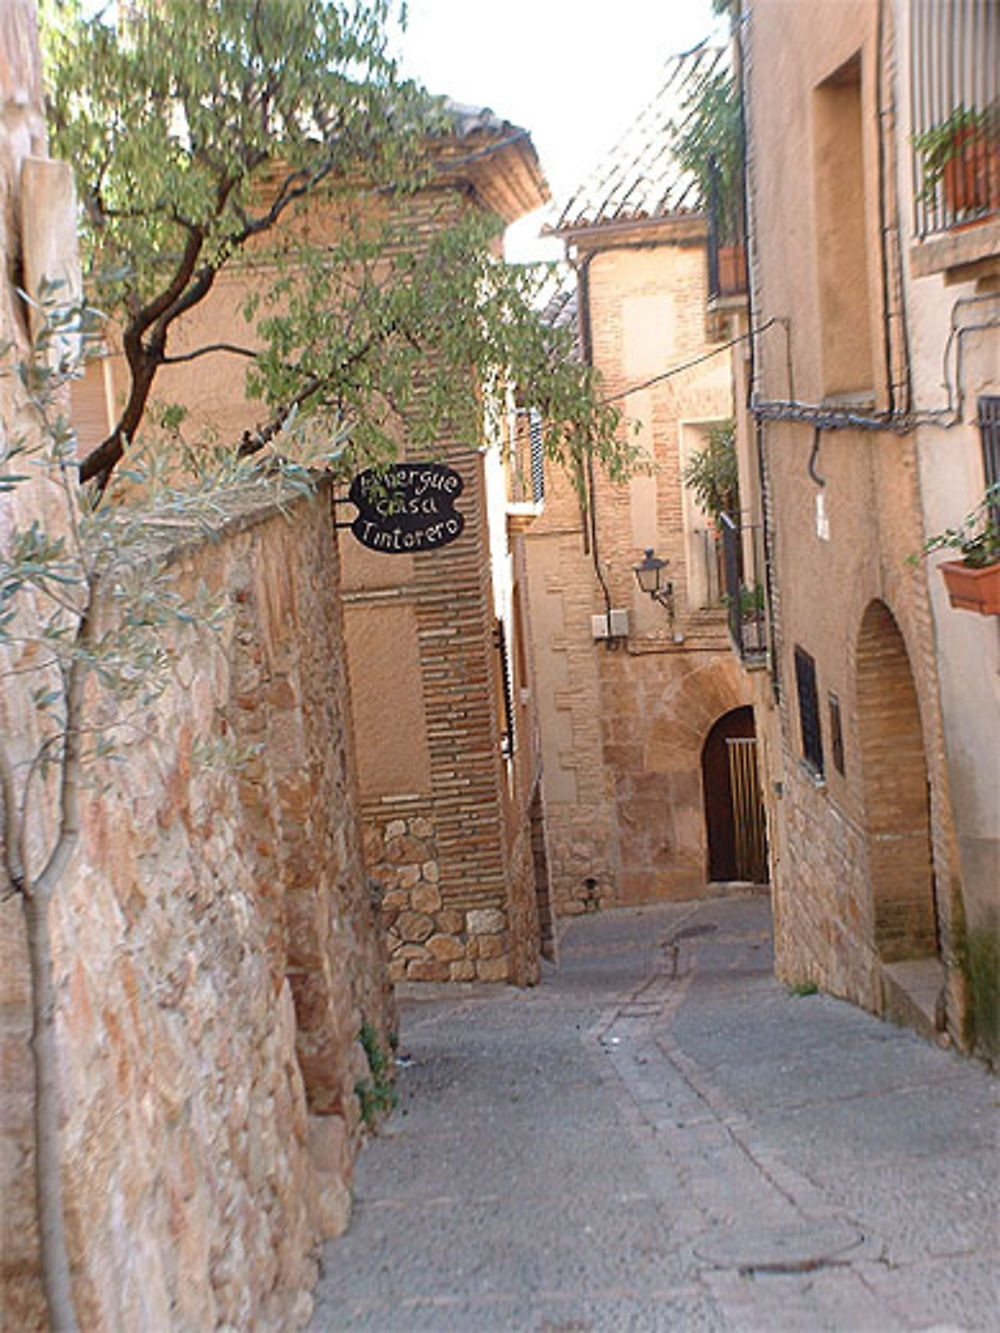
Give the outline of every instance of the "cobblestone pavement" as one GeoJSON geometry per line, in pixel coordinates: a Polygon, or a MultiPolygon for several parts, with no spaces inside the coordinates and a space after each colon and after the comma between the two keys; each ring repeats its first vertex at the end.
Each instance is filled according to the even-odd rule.
{"type": "Polygon", "coordinates": [[[997,1278],[998,1095],[1000,1087],[981,1067],[830,998],[792,995],[772,978],[768,900],[745,896],[610,913],[576,920],[562,941],[560,962],[533,991],[480,987],[413,987],[402,994],[402,1048],[413,1060],[399,1072],[400,1107],[360,1160],[350,1232],[326,1250],[312,1328],[322,1330],[590,1333],[602,1330],[781,1333],[1000,1330],[997,1278]]]}

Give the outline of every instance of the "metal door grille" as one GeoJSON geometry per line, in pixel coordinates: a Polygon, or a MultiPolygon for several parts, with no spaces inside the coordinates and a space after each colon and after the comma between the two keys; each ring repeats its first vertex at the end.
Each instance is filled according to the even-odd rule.
{"type": "Polygon", "coordinates": [[[756,739],[752,738],[726,738],[735,840],[737,878],[743,881],[758,883],[767,883],[767,851],[764,812],[759,783],[756,739]]]}

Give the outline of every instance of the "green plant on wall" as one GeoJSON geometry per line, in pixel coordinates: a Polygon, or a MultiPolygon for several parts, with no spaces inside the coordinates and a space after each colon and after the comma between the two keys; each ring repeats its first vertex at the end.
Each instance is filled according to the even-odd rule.
{"type": "Polygon", "coordinates": [[[733,421],[729,420],[709,427],[707,442],[704,447],[693,452],[683,472],[684,485],[693,492],[703,510],[717,522],[723,513],[737,519],[740,508],[738,464],[735,446],[735,427],[733,421]]]}
{"type": "Polygon", "coordinates": [[[354,1090],[359,1102],[362,1118],[369,1131],[374,1133],[380,1120],[396,1107],[398,1099],[393,1082],[393,1060],[392,1051],[395,1037],[391,1034],[388,1040],[388,1049],[383,1047],[377,1029],[366,1019],[361,1026],[358,1039],[364,1050],[371,1077],[357,1081],[354,1090]]]}
{"type": "Polygon", "coordinates": [[[959,105],[946,119],[923,133],[914,136],[912,142],[920,160],[921,174],[921,187],[918,198],[926,202],[933,203],[950,164],[960,159],[986,157],[991,148],[994,156],[1000,145],[1000,109],[996,106],[986,109],[969,109],[959,105]]]}
{"type": "Polygon", "coordinates": [[[963,563],[973,568],[981,568],[1000,563],[1000,523],[997,516],[1000,511],[1000,482],[987,487],[982,500],[972,509],[956,527],[950,527],[928,538],[919,554],[908,557],[909,563],[916,564],[922,556],[940,550],[953,550],[963,563]]]}
{"type": "Polygon", "coordinates": [[[995,918],[992,924],[970,929],[965,940],[965,967],[969,990],[968,1031],[966,1035],[970,1047],[994,1064],[1000,1059],[1000,936],[995,918]]]}
{"type": "Polygon", "coordinates": [[[702,205],[707,206],[711,200],[713,187],[718,191],[717,203],[722,217],[730,217],[739,205],[742,193],[743,131],[739,91],[735,80],[728,70],[717,70],[699,79],[682,102],[680,118],[671,128],[673,155],[681,166],[691,172],[698,184],[702,205]]]}

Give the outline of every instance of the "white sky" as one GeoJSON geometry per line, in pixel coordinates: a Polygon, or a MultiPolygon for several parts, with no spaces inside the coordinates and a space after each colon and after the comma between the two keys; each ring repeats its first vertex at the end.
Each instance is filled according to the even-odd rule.
{"type": "MultiPolygon", "coordinates": [[[[669,55],[686,50],[713,32],[722,37],[724,30],[712,16],[710,0],[490,0],[408,0],[408,25],[400,50],[403,70],[435,93],[489,108],[507,120],[529,130],[557,203],[572,191],[658,89],[660,73],[669,55]]],[[[516,226],[508,242],[509,258],[529,258],[543,217],[533,215],[516,226]]],[[[561,247],[547,250],[547,257],[558,257],[561,247]]]]}

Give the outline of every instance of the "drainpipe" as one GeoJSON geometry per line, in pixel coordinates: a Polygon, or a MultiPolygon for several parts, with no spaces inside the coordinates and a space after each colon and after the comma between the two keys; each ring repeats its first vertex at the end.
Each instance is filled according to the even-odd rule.
{"type": "MultiPolygon", "coordinates": [[[[604,597],[609,626],[612,604],[609,589],[600,567],[596,513],[596,493],[594,467],[592,452],[588,450],[584,472],[585,508],[585,525],[584,536],[585,550],[589,547],[596,576],[604,597]]],[[[578,283],[578,322],[580,333],[581,352],[584,366],[593,369],[593,346],[590,303],[589,268],[596,252],[591,252],[575,263],[578,283]]],[[[610,637],[605,641],[610,649],[612,641],[610,637]]]]}
{"type": "MultiPolygon", "coordinates": [[[[751,171],[751,125],[747,115],[751,66],[746,47],[749,42],[749,13],[743,14],[742,9],[735,47],[739,92],[740,123],[743,146],[743,202],[745,238],[747,257],[747,298],[748,338],[747,409],[751,413],[757,390],[758,362],[756,321],[759,305],[757,298],[756,231],[756,202],[751,171]]],[[[774,566],[770,487],[766,456],[766,424],[756,415],[753,420],[753,434],[760,498],[765,597],[768,626],[769,660],[772,697],[776,705],[781,699],[781,678],[779,652],[779,629],[776,612],[776,579],[774,566]]],[[[789,377],[791,377],[791,357],[789,352],[789,377]]]]}

